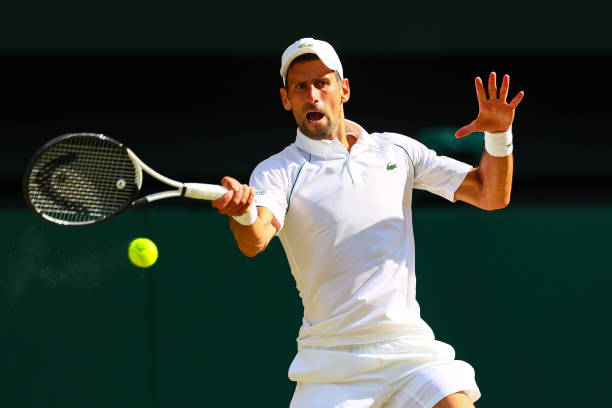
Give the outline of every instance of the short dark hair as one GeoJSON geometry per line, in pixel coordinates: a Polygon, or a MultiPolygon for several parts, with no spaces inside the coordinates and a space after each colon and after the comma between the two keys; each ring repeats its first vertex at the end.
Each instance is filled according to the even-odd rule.
{"type": "MultiPolygon", "coordinates": [[[[303,62],[317,60],[321,59],[316,54],[312,53],[311,53],[307,53],[299,56],[294,59],[290,64],[287,69],[287,72],[285,78],[284,84],[283,88],[287,89],[288,85],[288,76],[290,68],[296,63],[299,62],[303,62]]],[[[339,83],[343,80],[342,79],[337,71],[334,71],[336,75],[336,77],[339,83]]]]}

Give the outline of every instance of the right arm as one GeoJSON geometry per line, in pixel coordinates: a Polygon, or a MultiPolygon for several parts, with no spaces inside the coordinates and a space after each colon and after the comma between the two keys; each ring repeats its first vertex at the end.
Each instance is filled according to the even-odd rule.
{"type": "Polygon", "coordinates": [[[253,225],[245,226],[230,218],[230,228],[241,252],[248,257],[252,257],[263,251],[277,232],[277,227],[273,224],[278,224],[271,211],[264,207],[257,207],[258,213],[258,217],[253,225]]]}
{"type": "Polygon", "coordinates": [[[253,204],[255,192],[254,188],[241,184],[236,180],[230,177],[224,177],[220,183],[229,190],[225,195],[212,202],[212,206],[218,209],[220,213],[230,216],[230,228],[232,232],[240,250],[248,257],[253,257],[265,249],[280,227],[280,225],[270,210],[264,207],[258,207],[258,216],[253,224],[246,226],[239,223],[231,217],[245,214],[249,208],[253,204]]]}

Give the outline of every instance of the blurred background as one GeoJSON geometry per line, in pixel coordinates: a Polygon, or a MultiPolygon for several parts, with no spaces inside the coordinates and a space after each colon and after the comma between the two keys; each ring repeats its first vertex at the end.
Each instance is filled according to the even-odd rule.
{"type": "MultiPolygon", "coordinates": [[[[9,407],[287,407],[295,385],[286,378],[303,310],[281,246],[276,238],[265,252],[250,260],[237,251],[225,218],[214,213],[207,202],[167,200],[89,228],[64,228],[46,223],[28,212],[22,197],[21,177],[31,155],[41,144],[60,134],[81,131],[104,133],[129,145],[148,165],[167,176],[184,181],[216,183],[226,174],[247,182],[254,165],[295,140],[295,121],[280,105],[280,53],[296,39],[311,36],[331,42],[339,54],[353,92],[344,112],[369,131],[393,131],[416,138],[440,153],[477,165],[483,146],[481,133],[456,141],[453,131],[473,120],[478,110],[472,80],[493,71],[511,74],[511,97],[521,89],[527,93],[517,112],[514,128],[516,168],[511,206],[501,211],[486,212],[416,191],[414,211],[419,299],[424,317],[440,339],[455,346],[457,357],[473,364],[483,395],[477,407],[547,406],[566,407],[601,407],[612,359],[606,351],[611,344],[609,241],[612,218],[609,130],[612,60],[612,36],[607,26],[612,6],[603,0],[572,3],[518,0],[510,3],[345,1],[327,3],[154,1],[64,2],[5,3],[0,20],[0,192],[0,367],[0,404],[9,407]],[[128,242],[141,235],[153,239],[160,249],[159,263],[146,271],[132,266],[127,257],[128,242]]],[[[145,178],[145,190],[155,191],[161,186],[145,178]]]]}

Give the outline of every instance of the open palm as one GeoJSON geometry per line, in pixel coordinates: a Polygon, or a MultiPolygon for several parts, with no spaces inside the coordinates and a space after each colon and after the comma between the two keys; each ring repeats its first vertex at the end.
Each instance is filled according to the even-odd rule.
{"type": "Polygon", "coordinates": [[[476,77],[475,81],[475,85],[479,108],[479,112],[477,118],[469,124],[459,129],[454,135],[458,138],[464,137],[474,132],[502,132],[508,130],[512,123],[514,118],[514,111],[523,98],[524,92],[519,92],[508,104],[506,101],[508,94],[510,77],[506,74],[503,78],[498,97],[497,89],[496,72],[490,72],[488,83],[488,88],[489,98],[486,94],[483,83],[480,77],[476,77]]]}

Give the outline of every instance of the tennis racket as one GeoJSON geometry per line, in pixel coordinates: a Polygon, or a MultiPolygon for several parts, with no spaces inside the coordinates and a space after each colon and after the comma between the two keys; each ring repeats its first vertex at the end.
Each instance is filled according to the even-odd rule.
{"type": "MultiPolygon", "coordinates": [[[[107,136],[91,133],[74,133],[60,136],[51,140],[36,151],[27,166],[23,181],[24,196],[27,204],[32,211],[46,220],[57,224],[71,226],[96,224],[107,220],[129,209],[162,199],[173,197],[185,197],[207,200],[214,200],[224,195],[228,190],[220,185],[193,183],[182,183],[163,176],[149,167],[128,148],[121,143],[107,136]],[[175,189],[163,191],[137,198],[142,185],[143,171],[175,189]]],[[[251,205],[248,212],[240,218],[254,221],[257,216],[256,205],[251,205]]]]}

